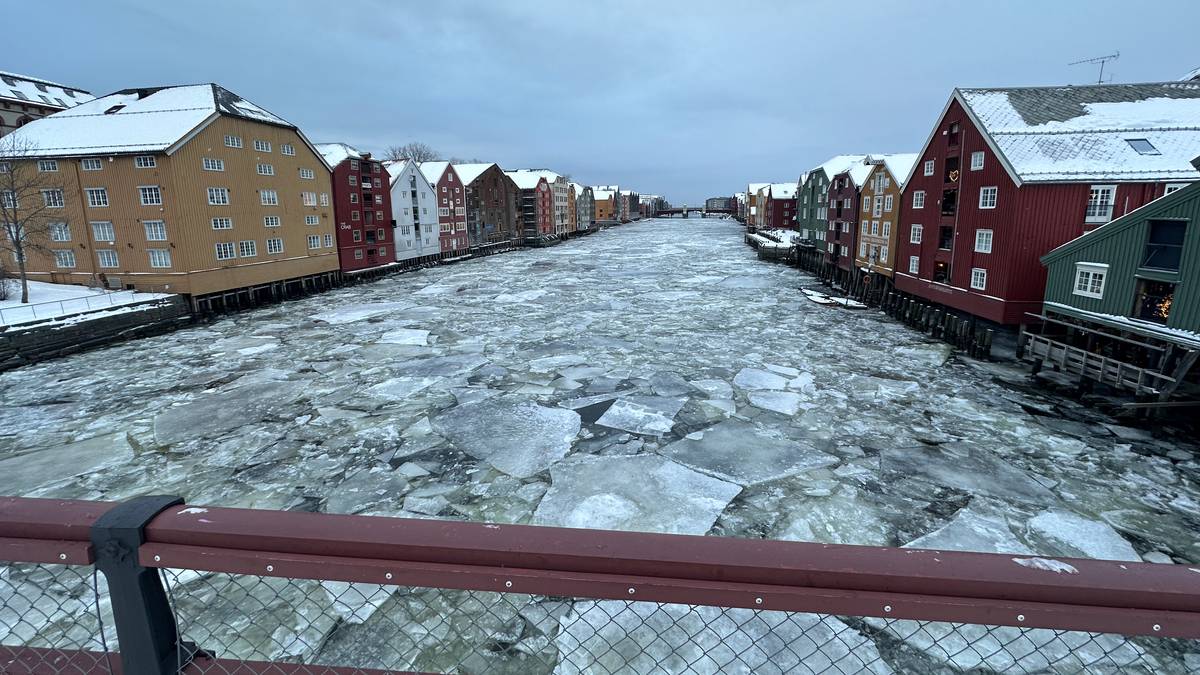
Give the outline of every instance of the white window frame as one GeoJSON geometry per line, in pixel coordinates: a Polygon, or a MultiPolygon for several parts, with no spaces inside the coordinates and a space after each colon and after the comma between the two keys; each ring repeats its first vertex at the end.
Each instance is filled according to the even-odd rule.
{"type": "Polygon", "coordinates": [[[998,186],[984,186],[980,188],[978,203],[978,208],[982,210],[988,210],[997,208],[998,196],[998,186]]]}
{"type": "Polygon", "coordinates": [[[986,290],[987,282],[987,270],[984,268],[972,268],[971,272],[970,287],[974,290],[986,290]]]}
{"type": "Polygon", "coordinates": [[[315,173],[313,169],[307,168],[299,168],[299,175],[301,179],[310,180],[315,180],[315,173]]]}
{"type": "Polygon", "coordinates": [[[913,191],[912,208],[916,209],[920,209],[924,208],[926,195],[925,191],[920,190],[913,191]]]}
{"type": "Polygon", "coordinates": [[[303,191],[302,194],[302,206],[317,206],[317,193],[309,191],[303,191]]]}
{"type": "Polygon", "coordinates": [[[319,215],[305,215],[305,226],[319,226],[319,215]]]}
{"type": "Polygon", "coordinates": [[[976,171],[984,169],[985,155],[984,151],[976,151],[971,153],[970,160],[970,171],[976,171]]]}
{"type": "Polygon", "coordinates": [[[235,259],[237,251],[236,246],[233,242],[217,242],[214,246],[216,259],[220,261],[231,260],[235,259]]]}
{"type": "Polygon", "coordinates": [[[333,238],[333,234],[323,234],[323,241],[324,247],[329,248],[334,246],[333,238]]]}
{"type": "Polygon", "coordinates": [[[863,259],[867,259],[867,254],[866,249],[867,245],[865,241],[860,241],[859,248],[858,257],[863,259]]]}
{"type": "Polygon", "coordinates": [[[935,160],[926,160],[923,165],[923,176],[933,176],[935,172],[936,167],[935,160]]]}
{"type": "Polygon", "coordinates": [[[55,266],[61,268],[75,268],[77,264],[74,249],[54,249],[53,253],[55,261],[55,266]]]}
{"type": "Polygon", "coordinates": [[[135,168],[143,169],[148,168],[154,168],[157,166],[156,159],[153,155],[139,155],[135,157],[135,168]]]}
{"type": "Polygon", "coordinates": [[[890,236],[891,225],[891,221],[883,221],[881,228],[881,236],[886,237],[890,236]]]}
{"type": "Polygon", "coordinates": [[[225,206],[230,205],[230,200],[229,189],[224,187],[207,187],[208,205],[225,206]]]}
{"type": "Polygon", "coordinates": [[[869,234],[869,221],[864,219],[861,223],[861,234],[865,235],[869,234]]]}
{"type": "Polygon", "coordinates": [[[146,239],[148,241],[168,241],[165,224],[165,221],[161,220],[147,220],[143,222],[146,239]]]}
{"type": "Polygon", "coordinates": [[[988,254],[992,253],[994,235],[992,229],[977,229],[975,235],[974,252],[988,254]]]}
{"type": "Polygon", "coordinates": [[[282,155],[291,156],[295,156],[296,152],[293,144],[285,143],[280,146],[280,151],[282,155]]]}
{"type": "Polygon", "coordinates": [[[245,258],[257,257],[257,244],[256,240],[242,240],[238,242],[238,257],[245,258]]]}
{"type": "Polygon", "coordinates": [[[58,188],[51,189],[42,189],[41,194],[43,198],[45,208],[65,208],[65,200],[63,190],[58,188]]]}
{"type": "Polygon", "coordinates": [[[265,228],[277,228],[281,226],[281,220],[280,216],[276,215],[265,215],[263,221],[265,228]]]}
{"type": "Polygon", "coordinates": [[[275,174],[274,168],[272,164],[266,163],[257,163],[256,168],[258,175],[269,176],[274,176],[275,174]]]}
{"type": "Polygon", "coordinates": [[[223,172],[225,169],[223,159],[218,158],[202,157],[202,169],[206,171],[223,172]]]}
{"type": "Polygon", "coordinates": [[[1165,185],[1163,197],[1171,194],[1188,186],[1190,183],[1173,183],[1165,185]]]}
{"type": "Polygon", "coordinates": [[[119,268],[119,257],[115,249],[97,249],[97,259],[99,268],[112,269],[119,268]]]}
{"type": "Polygon", "coordinates": [[[58,172],[58,164],[56,159],[43,159],[38,161],[38,172],[58,172]]]}
{"type": "Polygon", "coordinates": [[[99,171],[103,169],[103,161],[98,158],[85,158],[81,160],[81,169],[84,171],[99,171]]]}
{"type": "Polygon", "coordinates": [[[888,213],[893,212],[894,204],[894,196],[890,194],[886,194],[884,198],[883,212],[888,213]]]}
{"type": "Polygon", "coordinates": [[[1072,284],[1072,291],[1074,295],[1098,299],[1102,299],[1108,272],[1109,265],[1104,263],[1077,262],[1075,273],[1072,284]],[[1090,289],[1094,284],[1096,276],[1099,276],[1099,290],[1094,291],[1090,289]],[[1079,288],[1081,280],[1084,280],[1085,273],[1087,275],[1085,283],[1086,288],[1082,290],[1079,288]]]}
{"type": "Polygon", "coordinates": [[[910,239],[909,243],[914,244],[922,244],[923,229],[923,225],[915,223],[911,225],[910,232],[910,239]]]}
{"type": "Polygon", "coordinates": [[[325,207],[329,206],[329,194],[323,191],[320,195],[320,206],[325,207]]]}
{"type": "Polygon", "coordinates": [[[260,191],[260,201],[262,206],[279,206],[279,201],[277,190],[271,189],[265,189],[260,191]]]}
{"type": "Polygon", "coordinates": [[[233,222],[232,218],[226,217],[213,217],[210,222],[212,229],[216,231],[233,229],[233,222]]]}
{"type": "Polygon", "coordinates": [[[920,260],[919,256],[914,255],[909,257],[909,262],[908,273],[915,275],[919,274],[919,270],[920,260]]]}
{"type": "Polygon", "coordinates": [[[49,229],[51,241],[56,242],[67,242],[72,241],[71,229],[68,223],[64,222],[55,222],[49,224],[49,229]]]}
{"type": "Polygon", "coordinates": [[[138,186],[140,202],[142,206],[161,206],[163,203],[161,191],[160,187],[156,185],[138,186]]]}
{"type": "Polygon", "coordinates": [[[320,235],[308,235],[307,240],[308,250],[314,250],[320,248],[320,235]]]}
{"type": "Polygon", "coordinates": [[[284,247],[282,238],[268,238],[266,241],[266,251],[268,255],[275,255],[283,253],[284,247]]]}
{"type": "Polygon", "coordinates": [[[92,188],[85,188],[85,193],[87,198],[89,208],[104,208],[109,206],[109,201],[106,188],[102,187],[94,187],[92,188]]]}
{"type": "Polygon", "coordinates": [[[224,143],[226,147],[237,148],[242,148],[244,147],[242,138],[240,136],[232,135],[225,135],[224,143]]]}
{"type": "Polygon", "coordinates": [[[92,229],[93,237],[96,241],[105,242],[115,242],[115,229],[112,221],[93,221],[89,223],[92,229]]]}
{"type": "Polygon", "coordinates": [[[254,151],[258,152],[271,153],[271,143],[268,141],[259,139],[255,139],[253,142],[254,151]]]}
{"type": "Polygon", "coordinates": [[[1099,184],[1090,186],[1088,203],[1085,212],[1085,223],[1106,223],[1112,220],[1116,194],[1116,185],[1110,184],[1099,184]],[[1104,207],[1104,200],[1098,196],[1108,194],[1106,209],[1102,213],[1100,209],[1104,207]]]}
{"type": "Polygon", "coordinates": [[[172,267],[172,261],[170,249],[147,249],[150,268],[163,269],[168,269],[172,267]]]}

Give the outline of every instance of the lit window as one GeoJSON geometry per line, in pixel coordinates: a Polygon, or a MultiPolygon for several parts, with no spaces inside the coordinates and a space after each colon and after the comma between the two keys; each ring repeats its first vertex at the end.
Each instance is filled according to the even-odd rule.
{"type": "Polygon", "coordinates": [[[229,196],[229,192],[227,188],[219,187],[207,187],[208,200],[208,204],[213,205],[229,205],[230,201],[229,196]]]}
{"type": "Polygon", "coordinates": [[[91,222],[94,239],[98,241],[111,242],[115,242],[115,235],[113,223],[105,221],[91,222]]]}
{"type": "Polygon", "coordinates": [[[261,204],[265,206],[274,206],[279,204],[277,190],[262,190],[260,193],[261,204]]]}
{"type": "Polygon", "coordinates": [[[976,231],[975,246],[974,250],[978,253],[991,253],[992,249],[993,231],[989,229],[981,229],[976,231]]]}
{"type": "Polygon", "coordinates": [[[63,250],[54,250],[53,252],[56,266],[62,268],[74,268],[76,265],[76,260],[74,251],[69,249],[63,250]]]}
{"type": "Polygon", "coordinates": [[[148,249],[149,262],[151,268],[170,268],[172,265],[171,255],[169,249],[148,249]]]}
{"type": "Polygon", "coordinates": [[[998,188],[994,186],[980,187],[979,200],[979,209],[992,209],[996,208],[997,202],[997,196],[998,188]]]}
{"type": "Polygon", "coordinates": [[[204,157],[202,160],[202,168],[207,171],[224,171],[224,163],[222,159],[204,157]]]}
{"type": "Polygon", "coordinates": [[[973,171],[981,170],[984,166],[984,159],[985,153],[981,151],[976,151],[971,154],[970,159],[970,169],[973,171]]]}
{"type": "Polygon", "coordinates": [[[156,157],[149,155],[135,156],[135,164],[136,168],[152,168],[156,167],[156,157]]]}
{"type": "Polygon", "coordinates": [[[1104,283],[1108,268],[1108,264],[1090,263],[1076,263],[1076,279],[1073,294],[1100,299],[1103,295],[1104,283]]]}
{"type": "Polygon", "coordinates": [[[267,153],[271,153],[271,145],[269,141],[261,140],[254,140],[254,147],[255,151],[267,153]]]}
{"type": "Polygon", "coordinates": [[[86,158],[81,161],[81,166],[84,171],[98,171],[103,169],[103,164],[101,160],[96,158],[86,158]]]}
{"type": "Polygon", "coordinates": [[[229,260],[235,258],[235,247],[233,242],[222,242],[215,244],[216,260],[229,260]]]}
{"type": "Polygon", "coordinates": [[[923,208],[925,203],[925,191],[914,191],[913,195],[912,204],[912,208],[917,209],[923,208]]]}
{"type": "Polygon", "coordinates": [[[256,257],[257,253],[256,241],[252,240],[244,240],[239,242],[239,253],[240,257],[256,257]]]}
{"type": "Polygon", "coordinates": [[[103,268],[117,268],[119,264],[118,256],[116,251],[111,249],[101,249],[97,251],[99,266],[103,268]]]}
{"type": "Polygon", "coordinates": [[[928,160],[924,162],[924,176],[930,176],[934,175],[935,167],[935,160],[928,160]]]}
{"type": "Polygon", "coordinates": [[[143,223],[147,241],[166,241],[167,239],[165,224],[163,220],[150,220],[143,223]]]}
{"type": "Polygon", "coordinates": [[[233,148],[243,148],[243,143],[241,136],[226,135],[224,141],[225,139],[225,146],[233,148]]]}
{"type": "Polygon", "coordinates": [[[220,218],[212,218],[211,222],[213,230],[228,230],[233,228],[232,218],[222,217],[220,218]]]}
{"type": "Polygon", "coordinates": [[[161,189],[157,186],[141,186],[139,189],[141,204],[145,206],[162,205],[161,189]]]}
{"type": "Polygon", "coordinates": [[[109,204],[106,188],[88,188],[84,191],[86,192],[89,207],[107,207],[109,204]]]}
{"type": "Polygon", "coordinates": [[[1101,186],[1093,185],[1090,189],[1089,199],[1085,215],[1085,222],[1092,223],[1101,223],[1111,221],[1115,195],[1115,186],[1101,186]]]}
{"type": "Polygon", "coordinates": [[[970,285],[972,289],[979,290],[986,290],[987,272],[984,268],[973,268],[971,272],[971,280],[970,285]]]}

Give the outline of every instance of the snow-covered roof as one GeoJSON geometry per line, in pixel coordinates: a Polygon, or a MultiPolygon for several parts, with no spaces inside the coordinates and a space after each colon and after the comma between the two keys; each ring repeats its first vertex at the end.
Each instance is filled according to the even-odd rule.
{"type": "Polygon", "coordinates": [[[491,167],[496,165],[493,163],[465,163],[461,164],[453,164],[455,171],[464,185],[469,185],[475,181],[479,176],[491,167]]]}
{"type": "Polygon", "coordinates": [[[519,189],[535,189],[540,181],[544,178],[536,172],[517,170],[519,171],[505,171],[504,173],[512,179],[519,189]]]}
{"type": "Polygon", "coordinates": [[[769,196],[773,199],[791,199],[795,198],[797,187],[796,183],[774,183],[769,186],[769,196]]]}
{"type": "Polygon", "coordinates": [[[768,187],[771,183],[749,183],[747,187],[747,193],[754,195],[758,194],[763,188],[768,187]]]}
{"type": "Polygon", "coordinates": [[[815,177],[818,172],[823,172],[826,179],[831,179],[836,175],[845,171],[855,165],[861,165],[863,161],[867,156],[863,154],[849,154],[834,156],[822,164],[812,169],[806,173],[806,180],[815,177]]]}
{"type": "Polygon", "coordinates": [[[450,165],[449,161],[427,161],[419,164],[419,169],[431,185],[436,185],[440,180],[442,176],[450,165]]]}
{"type": "Polygon", "coordinates": [[[30,102],[55,109],[67,109],[94,99],[89,92],[50,81],[0,70],[0,99],[18,102],[30,102]]]}
{"type": "MultiPolygon", "coordinates": [[[[884,164],[895,180],[901,188],[909,176],[920,155],[916,153],[897,153],[895,154],[878,154],[868,155],[864,160],[864,164],[872,165],[884,164]]],[[[868,174],[863,174],[865,179],[868,174]]]]}
{"type": "Polygon", "coordinates": [[[1200,173],[1190,162],[1200,151],[1200,82],[1167,82],[1158,83],[995,89],[957,89],[954,94],[986,136],[1016,182],[1121,181],[1200,180],[1200,173]]]}
{"type": "Polygon", "coordinates": [[[600,189],[593,187],[593,197],[595,201],[610,200],[614,197],[614,191],[604,189],[600,189]]]}
{"type": "Polygon", "coordinates": [[[26,124],[11,135],[29,144],[39,156],[78,156],[143,152],[171,152],[178,142],[219,115],[225,115],[292,128],[296,128],[283,119],[215,84],[179,86],[122,90],[78,105],[72,108],[26,124]]]}
{"type": "Polygon", "coordinates": [[[574,192],[577,199],[582,196],[585,188],[585,186],[570,181],[569,185],[574,192]]]}
{"type": "Polygon", "coordinates": [[[1165,326],[1155,323],[1131,317],[1088,311],[1070,305],[1054,302],[1043,302],[1044,306],[1066,311],[1073,314],[1088,318],[1098,323],[1122,330],[1133,332],[1167,341],[1191,349],[1200,349],[1200,334],[1187,330],[1165,326]]]}
{"type": "Polygon", "coordinates": [[[1181,81],[1200,81],[1200,66],[1191,71],[1181,78],[1181,81]]]}
{"type": "Polygon", "coordinates": [[[554,183],[563,177],[561,175],[553,171],[546,169],[517,169],[513,171],[505,173],[518,173],[527,174],[540,177],[544,177],[548,183],[554,183]]]}
{"type": "Polygon", "coordinates": [[[320,143],[313,145],[331,168],[336,167],[342,162],[348,159],[364,159],[364,155],[357,149],[345,143],[320,143]]]}

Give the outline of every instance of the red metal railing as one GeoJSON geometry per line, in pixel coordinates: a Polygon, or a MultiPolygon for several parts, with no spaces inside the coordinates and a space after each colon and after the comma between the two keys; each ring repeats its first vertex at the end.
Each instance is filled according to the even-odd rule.
{"type": "MultiPolygon", "coordinates": [[[[147,523],[135,559],[142,567],[270,578],[317,580],[434,589],[641,602],[839,616],[1056,630],[1194,640],[1200,637],[1200,570],[1189,566],[938,551],[557,528],[189,506],[168,507],[147,523]]],[[[0,558],[9,562],[83,566],[96,560],[89,536],[98,518],[116,505],[98,502],[5,498],[0,499],[0,558]]],[[[223,662],[220,672],[262,672],[266,665],[234,660],[223,662]]],[[[8,645],[5,652],[15,661],[38,657],[21,645],[8,645]]],[[[287,672],[372,672],[364,669],[317,671],[300,669],[287,672]]]]}

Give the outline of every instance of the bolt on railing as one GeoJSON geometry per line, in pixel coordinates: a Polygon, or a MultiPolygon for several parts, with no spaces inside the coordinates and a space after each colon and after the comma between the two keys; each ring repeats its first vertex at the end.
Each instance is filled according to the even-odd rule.
{"type": "Polygon", "coordinates": [[[7,672],[265,673],[493,672],[498,673],[934,672],[941,671],[1059,672],[1195,672],[1200,666],[1200,591],[1196,567],[823,544],[188,506],[172,497],[147,497],[120,504],[12,498],[0,499],[0,558],[13,562],[0,573],[0,668],[7,672]]]}

